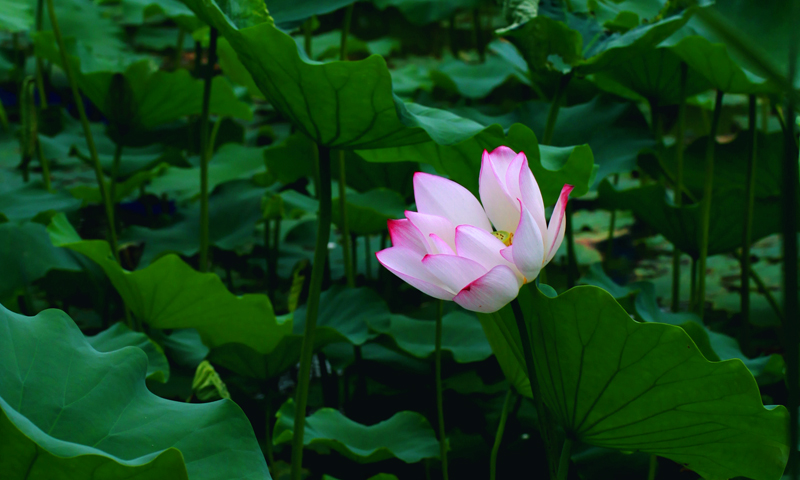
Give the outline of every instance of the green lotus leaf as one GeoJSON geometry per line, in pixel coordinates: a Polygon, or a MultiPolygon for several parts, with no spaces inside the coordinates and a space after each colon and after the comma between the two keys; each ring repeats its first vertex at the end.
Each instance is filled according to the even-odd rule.
{"type": "Polygon", "coordinates": [[[447,112],[415,104],[405,104],[393,95],[389,71],[383,58],[375,54],[362,61],[319,63],[308,60],[298,49],[294,39],[277,29],[263,4],[248,4],[243,0],[225,3],[222,7],[212,1],[185,0],[186,4],[205,22],[219,29],[266,98],[299,129],[322,146],[352,149],[363,149],[412,144],[432,140],[441,144],[453,144],[468,139],[482,129],[480,125],[447,112]]]}
{"type": "Polygon", "coordinates": [[[81,201],[62,191],[48,192],[40,178],[33,178],[28,183],[24,182],[20,173],[3,169],[0,173],[0,223],[9,221],[18,223],[22,223],[53,212],[72,212],[81,207],[81,201]]]}
{"type": "Polygon", "coordinates": [[[166,255],[146,268],[133,272],[126,271],[115,261],[107,242],[98,240],[82,240],[62,213],[54,217],[48,229],[53,244],[78,252],[90,258],[102,268],[135,317],[154,328],[165,329],[196,328],[207,347],[211,348],[230,343],[242,344],[261,354],[269,353],[275,348],[283,337],[291,332],[291,324],[279,321],[274,314],[268,297],[260,294],[251,294],[236,296],[229,292],[216,274],[197,272],[175,255],[166,255]]]}
{"type": "Polygon", "coordinates": [[[439,86],[468,98],[477,99],[486,97],[496,88],[513,79],[525,85],[530,85],[530,81],[527,76],[514,65],[502,57],[489,53],[484,62],[476,64],[469,64],[451,57],[445,59],[438,68],[431,70],[430,74],[435,84],[439,86]]]}
{"type": "Polygon", "coordinates": [[[87,342],[98,352],[112,352],[127,346],[139,347],[147,356],[148,363],[146,379],[166,383],[170,374],[169,364],[164,352],[160,346],[143,333],[130,330],[124,323],[118,322],[107,329],[91,337],[86,337],[87,342]]]}
{"type": "Polygon", "coordinates": [[[397,8],[412,24],[419,25],[425,25],[434,22],[450,18],[454,13],[460,9],[469,9],[477,7],[480,3],[480,0],[374,0],[375,6],[382,10],[391,6],[397,8]]]}
{"type": "Polygon", "coordinates": [[[194,405],[162,399],[149,392],[145,384],[148,358],[139,348],[127,347],[103,353],[93,348],[70,318],[59,310],[47,310],[34,317],[17,315],[0,307],[0,391],[0,467],[5,478],[76,480],[128,478],[210,480],[237,478],[269,479],[270,475],[248,419],[235,403],[226,401],[194,405]]]}
{"type": "Polygon", "coordinates": [[[22,2],[15,0],[0,0],[0,11],[3,11],[3,15],[0,19],[0,31],[16,32],[30,30],[34,25],[34,6],[32,3],[22,2]]]}
{"type": "MultiPolygon", "coordinates": [[[[362,193],[356,192],[348,192],[346,198],[346,212],[349,229],[352,234],[361,235],[370,235],[379,234],[387,230],[387,220],[403,217],[406,205],[402,197],[396,192],[383,188],[379,188],[362,193]]],[[[339,208],[333,208],[333,224],[341,225],[341,212],[339,208]]],[[[338,195],[333,201],[338,202],[338,195]]]]}
{"type": "Polygon", "coordinates": [[[388,162],[413,160],[433,165],[438,172],[461,184],[477,195],[478,183],[482,154],[485,149],[490,151],[501,145],[505,145],[518,152],[525,152],[531,169],[540,187],[545,204],[550,205],[555,203],[564,184],[570,184],[574,186],[572,197],[578,197],[588,192],[596,173],[592,151],[588,146],[562,147],[540,146],[534,133],[526,126],[514,123],[506,134],[500,125],[489,126],[479,134],[458,144],[447,146],[429,142],[399,147],[370,150],[358,150],[358,154],[367,161],[376,162],[388,162]]]}
{"type": "MultiPolygon", "coordinates": [[[[419,413],[407,411],[397,413],[387,420],[374,425],[368,426],[354,422],[335,409],[323,408],[306,418],[304,436],[304,444],[307,448],[326,453],[330,450],[335,450],[350,459],[362,463],[371,463],[395,457],[407,463],[415,463],[426,458],[439,458],[439,443],[427,419],[419,413]]],[[[296,413],[294,402],[290,399],[279,410],[273,434],[273,444],[291,443],[293,437],[294,417],[296,413]]]]}
{"type": "MultiPolygon", "coordinates": [[[[618,190],[605,180],[598,186],[599,204],[602,208],[610,210],[630,210],[638,218],[668,239],[682,251],[697,259],[699,255],[701,234],[701,203],[678,207],[673,204],[662,185],[651,185],[625,190],[618,190]]],[[[730,252],[741,247],[741,238],[744,227],[744,217],[731,213],[744,211],[747,198],[739,191],[732,190],[714,195],[711,207],[709,230],[708,255],[713,255],[730,252]]],[[[781,228],[780,198],[768,198],[755,200],[752,230],[752,240],[756,241],[773,233],[779,232],[781,228]]]]}
{"type": "MultiPolygon", "coordinates": [[[[455,311],[442,316],[442,350],[450,352],[454,360],[459,363],[466,363],[482,361],[490,357],[492,353],[491,348],[482,333],[482,328],[480,323],[474,315],[461,311],[455,311]]],[[[399,349],[418,358],[429,358],[435,353],[435,322],[430,320],[422,320],[395,314],[381,321],[377,319],[370,321],[370,327],[375,330],[392,338],[399,349]]]]}
{"type": "MultiPolygon", "coordinates": [[[[530,337],[535,364],[544,402],[568,435],[586,444],[626,451],[640,451],[666,457],[710,480],[721,480],[738,476],[761,480],[778,480],[783,473],[788,457],[787,410],[781,406],[763,407],[756,381],[739,359],[712,363],[705,359],[684,329],[660,323],[638,323],[606,292],[594,286],[580,286],[557,297],[548,297],[537,289],[523,289],[520,299],[530,337]]],[[[507,376],[524,395],[531,395],[526,376],[521,343],[512,310],[509,306],[499,312],[479,315],[490,343],[507,376]]]]}

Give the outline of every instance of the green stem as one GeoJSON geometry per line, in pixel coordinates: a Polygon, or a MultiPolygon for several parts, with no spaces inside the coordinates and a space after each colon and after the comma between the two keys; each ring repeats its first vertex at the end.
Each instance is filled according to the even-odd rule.
{"type": "Polygon", "coordinates": [[[49,192],[51,189],[51,176],[50,172],[49,161],[45,155],[42,149],[37,134],[37,138],[35,139],[36,145],[35,144],[38,159],[42,168],[42,175],[45,187],[49,192]]]}
{"type": "Polygon", "coordinates": [[[496,480],[496,472],[497,458],[502,440],[510,406],[513,398],[513,388],[510,387],[506,394],[494,442],[491,452],[490,461],[490,480],[496,480]]]}
{"type": "Polygon", "coordinates": [[[749,97],[749,125],[751,141],[751,148],[750,155],[748,159],[748,168],[746,190],[746,194],[747,201],[745,213],[742,243],[741,268],[741,312],[743,325],[749,326],[750,300],[750,284],[749,280],[750,264],[750,246],[752,238],[752,224],[755,199],[755,184],[757,145],[756,108],[756,96],[752,94],[749,97]]]}
{"type": "Polygon", "coordinates": [[[716,136],[722,109],[723,91],[719,90],[717,92],[714,111],[706,151],[706,161],[704,191],[702,202],[701,219],[701,240],[698,264],[698,289],[696,299],[696,304],[697,312],[701,319],[703,318],[705,307],[706,273],[708,250],[711,208],[713,189],[714,157],[714,153],[716,142],[716,136]]]}
{"type": "Polygon", "coordinates": [[[330,231],[332,207],[331,192],[331,159],[327,157],[321,160],[320,151],[315,149],[316,156],[315,161],[318,165],[320,179],[318,192],[319,196],[319,206],[317,236],[307,304],[307,311],[301,353],[295,404],[296,408],[292,444],[291,467],[291,480],[301,480],[302,472],[303,443],[306,411],[310,378],[310,372],[314,347],[314,336],[318,313],[325,261],[327,256],[330,231]]]}
{"type": "Polygon", "coordinates": [[[511,303],[512,310],[515,318],[522,346],[526,370],[537,414],[540,432],[548,453],[547,455],[551,476],[555,465],[551,462],[554,445],[555,433],[555,429],[543,401],[532,352],[531,340],[520,304],[517,297],[511,303]]]}
{"type": "Polygon", "coordinates": [[[204,74],[204,85],[202,109],[200,120],[200,144],[201,164],[200,195],[200,248],[199,269],[202,273],[208,271],[209,232],[208,179],[208,165],[213,145],[209,140],[209,129],[208,125],[211,91],[214,65],[216,61],[216,49],[218,33],[217,29],[211,27],[208,54],[208,60],[204,74]]]}
{"type": "MultiPolygon", "coordinates": [[[[679,207],[683,204],[683,173],[685,133],[686,93],[686,89],[688,73],[688,67],[685,62],[681,62],[680,73],[680,100],[678,112],[678,121],[675,146],[676,152],[676,174],[674,194],[674,204],[679,207]]],[[[673,244],[672,273],[672,299],[671,306],[673,312],[678,312],[680,304],[680,287],[681,253],[678,247],[673,244]]]]}
{"type": "Polygon", "coordinates": [[[346,192],[346,173],[345,156],[343,150],[338,150],[339,170],[339,200],[338,198],[340,217],[341,245],[343,253],[344,266],[347,286],[351,288],[355,288],[355,277],[353,265],[353,260],[351,256],[351,248],[352,248],[347,215],[346,192]]]}
{"type": "MultiPolygon", "coordinates": [[[[763,280],[750,263],[749,268],[749,276],[755,284],[758,290],[766,299],[776,314],[783,324],[783,313],[779,304],[768,288],[763,280]]],[[[732,252],[733,257],[741,263],[742,261],[742,256],[735,252],[732,252]]]]}
{"type": "MultiPolygon", "coordinates": [[[[46,95],[44,87],[43,74],[43,63],[41,58],[37,56],[36,59],[36,83],[40,102],[39,109],[47,109],[47,104],[46,95]]],[[[36,32],[42,32],[43,20],[44,0],[37,0],[35,23],[36,32]]]]}
{"type": "Polygon", "coordinates": [[[117,238],[114,223],[113,208],[107,192],[102,169],[90,126],[76,80],[73,75],[71,62],[66,51],[53,4],[53,0],[47,0],[47,7],[53,31],[59,50],[62,62],[62,66],[71,88],[73,96],[82,126],[94,168],[100,194],[104,204],[108,228],[109,244],[115,259],[119,264],[119,253],[117,247],[117,238]]]}
{"type": "Polygon", "coordinates": [[[372,255],[369,235],[364,235],[365,260],[366,278],[367,280],[371,280],[371,261],[372,255]]]}
{"type": "Polygon", "coordinates": [[[658,466],[658,457],[655,455],[651,455],[649,463],[648,475],[647,480],[655,480],[656,475],[658,466]]]}
{"type": "Polygon", "coordinates": [[[563,99],[568,85],[573,77],[573,73],[571,72],[561,77],[558,87],[553,98],[549,109],[544,132],[540,143],[543,145],[550,145],[561,105],[563,99]]]}
{"type": "Polygon", "coordinates": [[[355,3],[350,3],[347,7],[345,11],[345,15],[341,34],[340,47],[340,61],[345,61],[347,53],[347,41],[349,34],[353,13],[355,3]]]}
{"type": "MultiPolygon", "coordinates": [[[[616,214],[616,210],[612,210],[610,218],[606,249],[605,262],[607,268],[609,264],[613,255],[613,243],[615,232],[616,214]]],[[[619,179],[619,174],[615,174],[613,180],[614,186],[618,185],[619,179]]]]}
{"type": "Polygon", "coordinates": [[[697,297],[697,290],[696,286],[697,282],[697,258],[692,257],[691,261],[690,274],[690,299],[689,310],[694,310],[697,297]]]}
{"type": "Polygon", "coordinates": [[[438,421],[440,448],[440,455],[442,467],[442,474],[444,479],[448,480],[447,444],[443,408],[443,395],[442,378],[441,355],[442,329],[442,322],[443,300],[437,301],[437,312],[435,332],[435,372],[436,394],[438,421]]]}
{"type": "Polygon", "coordinates": [[[116,204],[116,196],[117,180],[120,166],[123,147],[122,143],[117,143],[115,146],[115,150],[112,167],[110,183],[109,195],[112,203],[116,204]]]}
{"type": "Polygon", "coordinates": [[[566,480],[568,476],[569,465],[571,456],[571,451],[573,442],[570,438],[566,438],[564,441],[560,458],[558,472],[557,476],[557,480],[566,480]]]}

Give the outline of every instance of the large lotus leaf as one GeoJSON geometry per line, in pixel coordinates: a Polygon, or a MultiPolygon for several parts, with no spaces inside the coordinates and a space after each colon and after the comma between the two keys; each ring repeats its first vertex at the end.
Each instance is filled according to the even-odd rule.
{"type": "Polygon", "coordinates": [[[18,0],[0,0],[0,11],[4,12],[0,20],[0,31],[5,31],[16,32],[28,30],[34,26],[34,4],[27,2],[22,2],[18,0]]]}
{"type": "Polygon", "coordinates": [[[153,328],[164,329],[195,328],[200,334],[205,344],[211,348],[230,343],[240,343],[262,354],[271,352],[283,337],[291,332],[291,324],[279,321],[274,314],[268,297],[260,294],[251,294],[236,296],[230,293],[216,274],[197,272],[175,255],[167,255],[146,268],[135,272],[126,271],[114,260],[107,242],[98,240],[82,240],[62,213],[54,217],[48,229],[54,245],[68,248],[87,256],[102,268],[135,316],[153,328]]]}
{"type": "MultiPolygon", "coordinates": [[[[491,356],[492,351],[483,334],[481,324],[474,315],[461,311],[455,311],[442,316],[442,350],[451,352],[454,360],[459,363],[467,363],[485,360],[491,356]]],[[[412,318],[402,315],[392,315],[383,321],[379,319],[370,320],[370,327],[383,334],[390,336],[398,348],[418,358],[429,358],[435,353],[435,322],[430,320],[423,320],[412,318]]]]}
{"type": "MultiPolygon", "coordinates": [[[[678,207],[670,200],[664,187],[660,185],[651,185],[625,190],[618,190],[605,180],[598,186],[599,206],[608,210],[630,210],[637,217],[665,237],[682,251],[696,258],[699,256],[701,237],[701,203],[678,207]]],[[[744,216],[731,213],[744,211],[747,198],[741,191],[730,190],[713,195],[709,228],[708,254],[713,255],[730,252],[740,247],[744,223],[744,216]]],[[[752,230],[753,242],[781,230],[780,199],[773,198],[755,200],[752,230]]]]}
{"type": "MultiPolygon", "coordinates": [[[[186,116],[201,113],[203,97],[204,81],[193,77],[187,70],[181,69],[171,72],[159,70],[150,59],[133,62],[122,71],[130,98],[120,101],[120,96],[112,93],[112,83],[115,72],[110,70],[86,72],[80,59],[71,52],[70,60],[81,90],[108,118],[124,118],[132,128],[148,129],[177,120],[186,116]]],[[[238,100],[230,84],[223,76],[213,78],[209,109],[212,114],[227,116],[248,120],[252,119],[252,112],[248,105],[238,100]]],[[[59,65],[63,62],[52,32],[41,32],[34,37],[37,55],[59,65]]]]}
{"type": "Polygon", "coordinates": [[[374,0],[373,2],[377,8],[382,10],[391,6],[398,8],[409,21],[416,25],[423,25],[449,18],[460,9],[470,9],[480,5],[480,0],[374,0]]]}
{"type": "Polygon", "coordinates": [[[170,372],[168,360],[160,346],[143,333],[130,330],[124,323],[118,322],[107,329],[91,337],[86,337],[87,342],[98,352],[112,352],[127,346],[131,346],[139,348],[147,355],[148,363],[146,379],[164,383],[168,381],[170,372]]]}
{"type": "Polygon", "coordinates": [[[442,144],[454,144],[469,138],[481,130],[480,125],[447,112],[414,104],[404,104],[392,94],[390,74],[382,57],[373,55],[362,61],[320,63],[309,61],[298,49],[294,39],[276,28],[262,3],[245,4],[245,0],[224,3],[224,11],[213,1],[185,0],[186,4],[202,19],[219,30],[232,47],[260,90],[275,107],[298,128],[321,145],[349,149],[405,145],[433,140],[442,144]]]}
{"type": "Polygon", "coordinates": [[[71,212],[81,207],[81,201],[62,191],[50,192],[46,190],[42,181],[37,178],[33,178],[25,184],[20,173],[6,170],[1,170],[0,175],[0,223],[8,221],[21,223],[35,218],[41,214],[51,212],[71,212]]]}
{"type": "MultiPolygon", "coordinates": [[[[534,360],[544,402],[567,434],[587,444],[626,451],[640,451],[669,458],[709,480],[721,480],[739,476],[762,480],[776,480],[781,477],[788,458],[787,429],[788,413],[783,406],[763,407],[755,379],[739,360],[709,362],[682,328],[658,323],[638,323],[606,292],[594,286],[580,286],[552,299],[533,287],[520,297],[533,351],[534,360]]],[[[505,370],[511,368],[503,362],[515,362],[514,369],[525,371],[521,343],[510,305],[499,312],[479,316],[495,353],[508,349],[514,354],[497,356],[505,370]]],[[[510,377],[520,391],[530,396],[530,386],[518,377],[510,377]]]]}
{"type": "MultiPolygon", "coordinates": [[[[714,193],[731,190],[738,190],[743,196],[748,182],[748,166],[751,150],[751,142],[748,134],[740,134],[730,142],[718,144],[715,148],[714,193]]],[[[782,177],[783,143],[784,135],[779,132],[768,134],[757,132],[757,149],[755,183],[755,194],[758,199],[776,198],[780,196],[782,177]]],[[[701,199],[704,186],[706,148],[708,137],[703,137],[696,140],[684,149],[684,186],[697,197],[701,199]]],[[[662,157],[662,164],[670,178],[675,178],[676,167],[675,162],[675,147],[671,146],[662,157]]]]}
{"type": "Polygon", "coordinates": [[[290,136],[279,145],[270,148],[264,152],[264,162],[271,177],[284,184],[290,184],[304,177],[311,177],[315,175],[315,146],[310,138],[302,133],[298,133],[290,136]]]}
{"type": "MultiPolygon", "coordinates": [[[[337,410],[330,408],[322,408],[306,418],[303,442],[306,447],[324,453],[334,450],[352,460],[362,463],[371,463],[395,457],[407,463],[414,463],[426,458],[439,458],[439,443],[427,419],[419,413],[407,411],[397,413],[387,420],[374,425],[368,426],[354,422],[337,410]]],[[[296,412],[295,404],[290,398],[279,410],[273,434],[273,444],[290,443],[293,437],[294,419],[296,412]]]]}
{"type": "Polygon", "coordinates": [[[490,94],[493,90],[512,78],[525,85],[530,85],[530,80],[512,63],[500,56],[489,54],[483,63],[471,64],[450,57],[445,59],[440,66],[430,72],[431,77],[437,85],[468,98],[476,99],[483,98],[490,94]]]}
{"type": "MultiPolygon", "coordinates": [[[[211,245],[224,250],[235,250],[255,242],[255,226],[262,217],[261,210],[261,201],[265,190],[247,181],[236,181],[220,186],[209,199],[209,241],[211,245]]],[[[188,257],[195,255],[199,250],[199,241],[200,221],[199,205],[192,203],[185,208],[180,209],[174,224],[158,229],[136,226],[128,227],[120,237],[120,241],[142,243],[144,247],[139,263],[140,267],[147,266],[160,257],[169,253],[175,253],[188,257]]]]}
{"type": "MultiPolygon", "coordinates": [[[[150,170],[145,170],[137,172],[126,179],[116,183],[113,197],[108,192],[112,203],[118,203],[139,191],[141,187],[164,171],[168,170],[168,165],[164,164],[160,164],[150,170]]],[[[70,194],[76,198],[83,200],[84,204],[89,203],[102,203],[103,201],[99,188],[95,186],[84,185],[80,185],[70,189],[70,194]]]]}
{"type": "Polygon", "coordinates": [[[332,12],[353,3],[353,0],[312,0],[299,2],[291,0],[268,0],[267,5],[270,14],[278,25],[283,29],[288,30],[292,29],[301,24],[307,19],[316,15],[321,15],[332,12]]]}
{"type": "Polygon", "coordinates": [[[434,142],[429,142],[406,146],[373,150],[358,150],[358,154],[367,161],[376,162],[388,162],[413,160],[433,165],[438,172],[445,175],[469,189],[474,193],[478,194],[478,181],[483,150],[492,150],[501,145],[505,145],[519,152],[525,152],[531,169],[540,187],[546,205],[555,204],[563,184],[574,185],[572,197],[578,197],[588,192],[596,172],[591,149],[585,145],[564,148],[544,146],[539,146],[536,136],[529,128],[521,124],[513,124],[506,135],[500,125],[492,125],[479,134],[463,142],[450,146],[440,145],[434,142]]]}
{"type": "MultiPolygon", "coordinates": [[[[227,143],[219,148],[214,154],[208,165],[208,191],[212,192],[218,185],[238,179],[250,179],[255,175],[264,171],[264,161],[265,149],[258,147],[249,147],[234,143],[227,143]]],[[[200,166],[192,168],[172,168],[164,171],[163,175],[154,178],[148,187],[148,191],[158,195],[166,193],[172,198],[183,199],[198,198],[200,191],[200,166]]]]}
{"type": "Polygon", "coordinates": [[[162,399],[149,392],[145,384],[148,359],[139,348],[129,347],[102,353],[93,348],[70,318],[59,310],[47,310],[34,317],[18,315],[0,308],[0,387],[0,465],[5,479],[82,480],[127,478],[213,480],[236,478],[269,479],[270,475],[248,419],[235,403],[228,400],[204,404],[189,404],[162,399]]]}
{"type": "MultiPolygon", "coordinates": [[[[632,58],[612,69],[604,70],[595,74],[594,81],[598,87],[614,94],[634,100],[651,102],[655,105],[673,105],[680,102],[681,76],[681,57],[670,48],[654,48],[632,58]]],[[[713,86],[702,73],[690,67],[687,72],[686,96],[692,96],[709,89],[713,86]]]]}
{"type": "Polygon", "coordinates": [[[693,28],[700,23],[695,19],[661,44],[667,46],[685,62],[691,70],[704,76],[714,87],[727,93],[754,94],[776,92],[780,91],[778,85],[771,81],[766,80],[745,69],[733,59],[724,44],[713,43],[702,35],[706,32],[701,29],[693,28]]]}
{"type": "Polygon", "coordinates": [[[71,253],[53,246],[50,240],[44,225],[33,223],[27,223],[20,225],[13,223],[1,223],[0,228],[0,273],[0,299],[5,299],[17,294],[23,289],[42,277],[51,269],[78,271],[82,269],[78,262],[71,253]]]}
{"type": "MultiPolygon", "coordinates": [[[[314,351],[334,343],[348,343],[354,345],[362,345],[376,335],[368,330],[371,322],[386,322],[391,315],[385,303],[374,291],[367,288],[346,289],[340,286],[335,286],[321,294],[318,321],[314,337],[314,351]]],[[[283,373],[299,361],[306,316],[306,308],[304,304],[292,314],[286,315],[283,321],[293,325],[292,334],[282,337],[278,345],[267,354],[257,352],[247,346],[239,345],[224,345],[211,351],[211,362],[223,364],[240,374],[255,378],[272,378],[283,373]]]]}
{"type": "MultiPolygon", "coordinates": [[[[346,197],[346,213],[350,233],[358,235],[369,235],[380,234],[386,230],[387,220],[403,217],[406,205],[402,197],[396,191],[380,188],[361,193],[353,192],[348,193],[346,197]]],[[[333,223],[340,226],[341,220],[340,209],[336,208],[333,211],[333,223]]],[[[339,201],[337,196],[334,202],[339,201]]]]}

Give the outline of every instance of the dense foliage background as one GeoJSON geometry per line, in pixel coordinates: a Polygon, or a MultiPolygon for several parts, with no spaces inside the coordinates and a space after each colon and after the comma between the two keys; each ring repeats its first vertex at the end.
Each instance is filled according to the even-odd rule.
{"type": "Polygon", "coordinates": [[[0,0],[0,470],[2,479],[148,478],[169,479],[289,478],[299,382],[311,368],[302,466],[310,479],[413,479],[443,477],[434,371],[437,315],[441,315],[443,405],[449,478],[554,477],[563,438],[572,441],[568,478],[780,479],[797,443],[796,413],[800,398],[797,354],[797,159],[794,74],[798,46],[795,2],[656,0],[296,0],[46,0],[0,0]],[[374,253],[390,245],[385,222],[413,209],[412,173],[420,171],[446,176],[477,194],[482,153],[501,145],[525,152],[548,207],[566,182],[573,185],[565,242],[542,276],[519,292],[544,400],[558,437],[544,443],[522,353],[524,343],[510,307],[481,316],[423,295],[379,265],[374,253]],[[304,333],[307,317],[317,322],[313,340],[304,333]],[[314,347],[310,363],[303,359],[303,341],[314,347]]]}

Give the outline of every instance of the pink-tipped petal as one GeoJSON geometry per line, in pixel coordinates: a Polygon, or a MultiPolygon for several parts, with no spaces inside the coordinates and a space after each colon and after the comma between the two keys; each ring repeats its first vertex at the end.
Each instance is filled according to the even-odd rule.
{"type": "Polygon", "coordinates": [[[491,313],[501,309],[518,295],[520,285],[516,276],[510,268],[504,265],[498,265],[484,275],[472,282],[464,288],[454,297],[454,301],[464,308],[473,311],[485,313],[491,313]]]}
{"type": "Polygon", "coordinates": [[[517,156],[514,157],[505,174],[504,182],[506,187],[506,189],[510,196],[515,199],[522,199],[519,179],[522,168],[527,165],[527,159],[524,153],[520,152],[517,156]]]}
{"type": "Polygon", "coordinates": [[[570,193],[574,187],[567,184],[562,189],[557,202],[555,206],[548,226],[547,237],[549,243],[548,252],[545,261],[545,265],[550,262],[555,255],[564,237],[566,224],[565,217],[565,212],[569,198],[570,193]]]}
{"type": "Polygon", "coordinates": [[[467,258],[454,255],[443,255],[426,255],[422,260],[422,264],[444,285],[450,290],[457,292],[487,272],[487,269],[476,262],[467,258]]]}
{"type": "Polygon", "coordinates": [[[528,282],[534,280],[539,273],[543,265],[545,252],[541,233],[536,222],[526,207],[520,202],[521,211],[518,229],[514,237],[512,254],[514,263],[519,270],[528,282]]]}
{"type": "Polygon", "coordinates": [[[544,204],[540,189],[526,159],[519,173],[518,182],[520,187],[522,203],[530,212],[537,224],[542,235],[544,244],[547,245],[547,227],[544,204]]]}
{"type": "Polygon", "coordinates": [[[484,150],[481,166],[479,181],[479,190],[481,201],[489,218],[496,229],[511,232],[515,231],[518,218],[516,203],[506,189],[505,180],[505,173],[516,155],[513,151],[506,147],[499,147],[490,154],[484,150]],[[494,154],[500,150],[501,154],[494,154]]]}
{"type": "Polygon", "coordinates": [[[428,253],[437,253],[435,246],[430,239],[430,235],[434,234],[446,242],[453,248],[455,247],[455,226],[447,219],[441,216],[426,214],[410,211],[406,211],[405,214],[407,218],[421,233],[426,242],[428,253]]]}
{"type": "Polygon", "coordinates": [[[436,251],[431,253],[440,254],[444,254],[455,255],[455,253],[448,243],[443,240],[437,235],[432,233],[429,237],[436,251]]]}
{"type": "Polygon", "coordinates": [[[416,227],[407,219],[388,220],[388,228],[391,241],[394,247],[402,246],[416,252],[422,256],[428,253],[428,245],[420,230],[416,227]]]}
{"type": "Polygon", "coordinates": [[[383,266],[403,280],[419,290],[435,298],[445,300],[452,300],[458,289],[450,290],[446,288],[444,284],[423,265],[421,256],[406,247],[392,247],[377,252],[376,257],[383,266]]]}
{"type": "Polygon", "coordinates": [[[464,224],[471,225],[488,230],[492,229],[489,221],[479,201],[465,188],[457,183],[445,178],[420,172],[416,172],[413,181],[415,198],[417,209],[420,213],[439,216],[447,219],[455,226],[464,224]]]}
{"type": "Polygon", "coordinates": [[[456,251],[459,256],[464,257],[477,262],[485,268],[489,270],[498,265],[502,265],[513,266],[502,257],[500,252],[506,248],[505,244],[492,234],[472,226],[460,226],[456,228],[455,242],[456,244],[456,251]]]}

